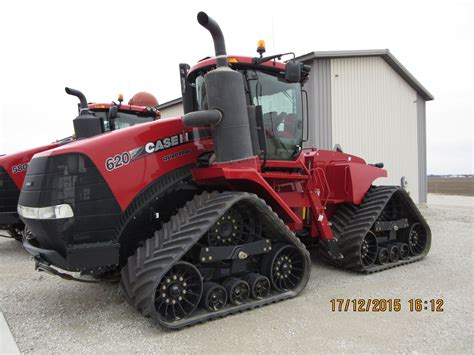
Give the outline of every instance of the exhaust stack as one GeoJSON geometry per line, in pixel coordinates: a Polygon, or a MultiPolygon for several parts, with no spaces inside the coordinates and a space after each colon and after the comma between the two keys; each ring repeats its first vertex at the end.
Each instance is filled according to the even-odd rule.
{"type": "Polygon", "coordinates": [[[207,29],[210,33],[213,39],[217,64],[218,67],[223,67],[228,65],[226,49],[224,37],[222,32],[219,26],[216,21],[211,18],[204,12],[198,12],[197,19],[200,25],[207,29]]]}
{"type": "Polygon", "coordinates": [[[66,93],[70,95],[75,96],[80,100],[79,109],[79,114],[73,121],[75,136],[78,139],[91,137],[100,134],[104,132],[104,128],[102,120],[89,111],[87,102],[86,98],[84,94],[78,90],[73,89],[65,86],[66,93]]]}
{"type": "Polygon", "coordinates": [[[211,126],[216,162],[225,162],[244,159],[254,156],[253,152],[244,86],[244,79],[242,74],[231,69],[228,65],[224,36],[218,24],[204,12],[199,12],[197,16],[198,22],[209,31],[213,39],[217,64],[217,68],[207,73],[204,78],[209,111],[191,112],[184,115],[182,119],[185,126],[192,127],[211,126]]]}
{"type": "Polygon", "coordinates": [[[85,96],[81,91],[67,87],[65,87],[65,89],[66,93],[70,95],[75,96],[79,99],[80,103],[80,111],[82,111],[84,109],[88,109],[88,106],[87,101],[85,96]]]}

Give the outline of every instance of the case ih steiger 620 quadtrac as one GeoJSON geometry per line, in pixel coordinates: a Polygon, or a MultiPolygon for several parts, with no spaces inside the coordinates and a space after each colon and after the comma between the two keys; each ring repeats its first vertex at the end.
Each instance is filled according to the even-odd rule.
{"type": "Polygon", "coordinates": [[[122,99],[120,95],[118,104],[114,103],[100,104],[93,103],[88,104],[84,94],[77,90],[66,88],[68,94],[78,97],[80,101],[79,108],[79,116],[73,120],[75,135],[47,145],[11,154],[0,156],[0,230],[6,230],[10,236],[20,241],[29,232],[24,230],[24,226],[17,213],[17,206],[20,193],[29,163],[35,154],[52,149],[76,140],[146,122],[152,121],[159,118],[159,112],[156,108],[158,103],[155,97],[149,93],[141,92],[132,97],[128,105],[122,104],[122,99]],[[84,119],[88,121],[84,127],[84,119]]]}
{"type": "Polygon", "coordinates": [[[121,270],[120,289],[128,302],[146,316],[150,316],[162,327],[178,328],[297,296],[309,280],[311,259],[302,241],[316,241],[325,258],[344,268],[369,273],[417,261],[426,255],[430,246],[430,230],[417,208],[404,190],[393,186],[371,186],[375,179],[386,176],[386,171],[377,166],[368,165],[360,158],[342,152],[302,148],[304,124],[302,85],[310,73],[307,67],[291,59],[285,64],[275,60],[283,55],[256,58],[227,56],[222,32],[216,22],[202,12],[198,14],[198,22],[209,30],[214,40],[216,57],[203,60],[191,69],[185,65],[180,66],[181,71],[185,116],[148,123],[77,142],[35,156],[29,166],[19,203],[19,213],[36,238],[23,243],[36,260],[37,269],[63,275],[56,268],[96,275],[121,270]],[[38,217],[40,210],[45,208],[69,211],[66,215],[38,217]]]}

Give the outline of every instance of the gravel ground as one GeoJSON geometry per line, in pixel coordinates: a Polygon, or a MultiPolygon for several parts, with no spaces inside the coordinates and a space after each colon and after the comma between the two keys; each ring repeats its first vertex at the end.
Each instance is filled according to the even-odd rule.
{"type": "Polygon", "coordinates": [[[471,353],[474,346],[473,327],[473,231],[474,197],[430,195],[428,205],[421,208],[433,231],[432,249],[427,258],[420,262],[368,276],[337,270],[322,263],[314,255],[312,275],[309,284],[301,295],[294,299],[178,331],[168,331],[157,328],[124,302],[118,293],[116,284],[83,284],[67,281],[34,271],[32,262],[18,242],[0,238],[0,309],[4,314],[21,351],[29,353],[88,353],[121,352],[145,353],[154,352],[218,353],[223,352],[246,353],[275,352],[281,353],[358,352],[414,352],[471,353]],[[402,300],[402,311],[398,313],[332,313],[330,303],[332,298],[398,298],[402,300]],[[407,309],[410,298],[432,299],[441,297],[444,301],[444,313],[423,312],[414,314],[407,309]]]}

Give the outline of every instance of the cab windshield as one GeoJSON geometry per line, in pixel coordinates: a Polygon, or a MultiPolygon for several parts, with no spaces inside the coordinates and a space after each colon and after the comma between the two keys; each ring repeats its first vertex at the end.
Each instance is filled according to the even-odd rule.
{"type": "MultiPolygon", "coordinates": [[[[280,77],[255,70],[242,70],[241,72],[246,80],[247,98],[250,105],[261,106],[265,130],[266,140],[267,159],[274,160],[292,160],[299,151],[302,145],[303,129],[303,117],[302,108],[301,87],[299,83],[289,83],[280,77]]],[[[198,75],[195,81],[196,110],[204,110],[208,109],[206,92],[205,88],[203,75],[198,75]]]]}
{"type": "MultiPolygon", "coordinates": [[[[139,124],[153,121],[156,117],[155,115],[148,112],[132,112],[119,111],[118,116],[113,120],[114,126],[114,130],[125,128],[139,124]]],[[[93,110],[94,114],[102,120],[104,125],[104,133],[112,130],[110,120],[108,114],[108,110],[102,110],[93,110]]]]}

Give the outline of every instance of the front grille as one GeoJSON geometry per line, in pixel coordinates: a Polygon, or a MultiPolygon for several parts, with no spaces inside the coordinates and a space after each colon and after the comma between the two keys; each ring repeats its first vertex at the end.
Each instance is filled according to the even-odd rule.
{"type": "Polygon", "coordinates": [[[0,167],[0,212],[14,212],[17,210],[17,206],[20,193],[20,191],[11,178],[7,173],[3,167],[0,167]]]}
{"type": "Polygon", "coordinates": [[[120,218],[121,210],[110,189],[97,168],[89,158],[82,154],[75,153],[35,158],[30,163],[20,197],[19,205],[31,207],[44,207],[62,204],[69,204],[75,213],[73,218],[53,220],[36,220],[24,219],[25,223],[31,230],[39,246],[43,248],[56,250],[65,256],[67,249],[79,244],[87,244],[112,241],[114,237],[114,231],[120,218]]]}

